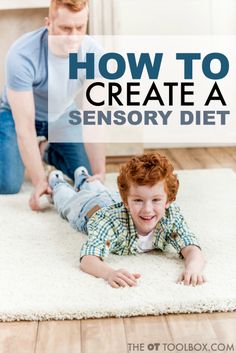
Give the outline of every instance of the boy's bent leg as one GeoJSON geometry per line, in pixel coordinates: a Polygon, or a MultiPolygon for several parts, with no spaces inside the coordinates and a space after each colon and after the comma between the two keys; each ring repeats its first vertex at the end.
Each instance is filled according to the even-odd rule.
{"type": "Polygon", "coordinates": [[[49,184],[52,190],[53,196],[53,201],[56,208],[58,212],[63,218],[67,218],[66,211],[68,205],[71,199],[76,195],[77,195],[76,191],[64,180],[62,172],[58,170],[51,172],[49,176],[49,184]]]}
{"type": "Polygon", "coordinates": [[[88,199],[90,195],[86,195],[87,197],[82,196],[81,193],[77,193],[63,178],[63,175],[61,171],[52,171],[49,177],[49,184],[53,191],[53,198],[54,204],[58,212],[62,218],[67,219],[72,226],[77,229],[77,223],[80,212],[85,203],[88,199]]]}
{"type": "Polygon", "coordinates": [[[14,194],[19,192],[24,179],[24,166],[20,154],[18,146],[17,139],[13,117],[11,111],[6,111],[0,110],[0,194],[14,194]]]}
{"type": "Polygon", "coordinates": [[[74,181],[74,172],[77,167],[81,166],[85,166],[91,175],[91,167],[87,155],[85,148],[83,143],[50,143],[45,153],[44,157],[44,161],[49,164],[54,166],[65,174],[74,181]]]}
{"type": "Polygon", "coordinates": [[[105,191],[109,192],[108,188],[102,183],[98,180],[90,181],[92,182],[87,182],[87,178],[90,176],[88,171],[84,166],[80,166],[82,167],[77,168],[74,173],[74,177],[75,187],[80,190],[85,190],[92,191],[98,193],[105,191]]]}

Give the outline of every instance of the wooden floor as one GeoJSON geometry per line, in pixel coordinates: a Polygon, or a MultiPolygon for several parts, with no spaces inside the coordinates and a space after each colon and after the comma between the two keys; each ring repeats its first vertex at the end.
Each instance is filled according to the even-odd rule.
{"type": "MultiPolygon", "coordinates": [[[[172,162],[176,170],[177,169],[184,169],[219,168],[231,168],[236,170],[236,147],[218,148],[198,148],[180,149],[176,148],[170,149],[163,149],[157,150],[161,153],[167,156],[172,162]]],[[[119,172],[119,165],[125,162],[130,157],[108,157],[107,171],[110,172],[115,171],[119,172]]]]}
{"type": "MultiPolygon", "coordinates": [[[[207,352],[236,352],[236,312],[231,313],[217,313],[178,315],[166,315],[154,317],[149,317],[94,319],[75,321],[24,322],[0,323],[0,353],[117,353],[140,352],[207,352]]],[[[171,159],[176,169],[215,168],[231,168],[236,170],[236,148],[210,148],[159,150],[171,159]]],[[[119,170],[119,163],[123,163],[127,158],[108,158],[107,171],[115,171],[119,170]]]]}

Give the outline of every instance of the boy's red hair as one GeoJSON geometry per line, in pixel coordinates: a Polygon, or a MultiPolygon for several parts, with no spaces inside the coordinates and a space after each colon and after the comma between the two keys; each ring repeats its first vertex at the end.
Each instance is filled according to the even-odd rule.
{"type": "Polygon", "coordinates": [[[137,185],[141,186],[146,185],[151,187],[160,181],[165,180],[165,189],[168,197],[168,201],[171,202],[175,200],[179,186],[179,182],[177,176],[173,173],[174,171],[173,165],[171,163],[166,157],[156,152],[151,153],[147,153],[140,156],[136,156],[132,158],[124,165],[120,168],[120,172],[117,181],[120,194],[122,199],[126,204],[127,198],[131,184],[137,185]]]}

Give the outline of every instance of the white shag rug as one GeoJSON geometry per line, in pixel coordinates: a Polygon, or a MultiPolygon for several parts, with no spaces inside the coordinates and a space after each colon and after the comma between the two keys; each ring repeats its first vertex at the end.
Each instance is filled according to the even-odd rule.
{"type": "MultiPolygon", "coordinates": [[[[73,230],[68,223],[60,218],[52,206],[42,213],[33,213],[27,205],[31,188],[30,184],[24,184],[21,193],[17,195],[0,196],[0,321],[25,320],[72,319],[115,316],[156,315],[167,313],[176,313],[224,311],[236,311],[236,175],[232,170],[220,169],[218,170],[195,170],[178,172],[181,184],[178,201],[191,227],[199,237],[207,262],[206,274],[209,282],[199,287],[191,287],[175,284],[176,280],[183,267],[183,260],[172,254],[143,254],[125,257],[111,256],[107,262],[115,268],[126,268],[132,272],[140,272],[142,276],[137,287],[129,288],[113,289],[102,279],[97,279],[79,270],[79,257],[81,244],[87,237],[73,230]]],[[[108,185],[114,184],[115,175],[108,175],[108,185]]]]}

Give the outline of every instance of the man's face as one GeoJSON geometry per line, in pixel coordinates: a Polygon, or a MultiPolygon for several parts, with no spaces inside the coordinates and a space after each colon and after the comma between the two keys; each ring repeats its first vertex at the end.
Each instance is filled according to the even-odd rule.
{"type": "Polygon", "coordinates": [[[152,231],[156,226],[158,222],[165,214],[165,210],[170,204],[167,200],[167,194],[165,190],[165,184],[163,180],[152,186],[140,186],[132,184],[129,190],[129,192],[125,206],[129,209],[137,231],[141,235],[146,235],[152,231]]]}
{"type": "Polygon", "coordinates": [[[56,54],[66,54],[74,52],[78,52],[81,42],[83,37],[86,33],[88,18],[88,6],[78,12],[70,11],[67,7],[59,6],[56,11],[50,18],[46,18],[45,22],[47,27],[49,36],[53,36],[51,38],[51,42],[50,46],[56,54]]]}

